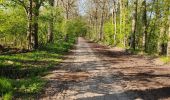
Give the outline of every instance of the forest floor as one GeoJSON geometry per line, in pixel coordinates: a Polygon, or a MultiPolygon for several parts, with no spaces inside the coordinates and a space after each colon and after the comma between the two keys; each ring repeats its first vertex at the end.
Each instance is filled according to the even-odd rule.
{"type": "Polygon", "coordinates": [[[170,64],[162,64],[155,62],[154,58],[138,55],[131,55],[124,52],[124,50],[116,48],[109,48],[86,40],[80,37],[74,49],[71,50],[69,54],[64,56],[65,61],[64,59],[60,64],[55,67],[59,67],[43,78],[48,80],[47,85],[39,99],[42,100],[170,100],[170,64]]]}
{"type": "Polygon", "coordinates": [[[55,70],[52,68],[57,65],[62,61],[62,57],[73,45],[74,44],[74,40],[69,40],[71,41],[65,42],[63,41],[51,44],[42,45],[39,49],[34,51],[30,51],[12,48],[3,48],[3,50],[0,54],[0,100],[10,100],[25,100],[26,97],[27,99],[28,100],[33,100],[39,95],[46,84],[46,80],[43,79],[43,76],[47,75],[51,70],[55,70]]]}

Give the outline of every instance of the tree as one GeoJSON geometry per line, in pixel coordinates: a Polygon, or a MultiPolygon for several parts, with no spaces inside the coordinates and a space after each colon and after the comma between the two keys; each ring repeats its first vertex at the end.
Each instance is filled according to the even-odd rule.
{"type": "Polygon", "coordinates": [[[101,6],[101,17],[100,28],[100,32],[99,39],[100,41],[103,40],[103,30],[104,20],[105,8],[106,4],[106,0],[102,0],[104,1],[100,1],[102,5],[101,6]]]}
{"type": "Polygon", "coordinates": [[[38,48],[38,23],[39,9],[44,0],[30,0],[26,1],[20,0],[12,0],[15,2],[19,4],[24,7],[24,8],[26,12],[28,21],[27,22],[27,33],[28,45],[28,49],[33,50],[38,48]]]}
{"type": "Polygon", "coordinates": [[[76,12],[77,14],[76,10],[77,12],[76,5],[77,0],[61,0],[62,6],[64,9],[66,16],[66,18],[67,20],[71,18],[71,14],[73,16],[76,12]]]}
{"type": "Polygon", "coordinates": [[[169,26],[168,33],[168,37],[167,50],[167,56],[170,56],[170,42],[169,37],[170,39],[170,16],[168,16],[169,21],[168,22],[169,26]]]}
{"type": "Polygon", "coordinates": [[[137,19],[138,5],[138,0],[137,0],[134,2],[135,8],[135,10],[133,14],[132,21],[132,36],[131,40],[132,38],[131,42],[131,46],[133,49],[134,51],[136,48],[136,39],[137,25],[137,19]]]}
{"type": "Polygon", "coordinates": [[[89,33],[89,37],[94,40],[98,40],[106,44],[128,48],[132,48],[134,52],[135,51],[137,50],[139,51],[143,51],[150,54],[159,54],[157,53],[166,54],[167,52],[167,46],[169,47],[168,42],[168,30],[169,26],[168,22],[169,8],[169,0],[88,0],[87,2],[91,4],[90,6],[87,6],[86,10],[88,10],[84,18],[89,18],[88,21],[91,26],[91,33],[89,33]],[[109,4],[112,4],[112,9],[107,10],[107,7],[109,7],[109,4]],[[112,26],[111,30],[110,26],[112,26]],[[126,44],[129,43],[129,45],[126,44]],[[105,4],[106,1],[106,6],[105,4]],[[104,26],[104,31],[103,29],[104,26]]]}
{"type": "MultiPolygon", "coordinates": [[[[52,10],[50,12],[50,16],[49,20],[48,29],[47,42],[49,43],[53,42],[53,29],[54,25],[53,27],[54,20],[53,15],[53,9],[49,9],[52,10]]],[[[51,7],[54,7],[54,2],[55,4],[54,0],[49,0],[49,3],[51,7]]]]}
{"type": "Polygon", "coordinates": [[[113,18],[112,16],[113,20],[114,30],[114,39],[113,37],[114,41],[114,45],[116,45],[116,37],[117,31],[116,33],[117,27],[117,22],[116,19],[117,19],[116,15],[117,17],[116,10],[117,12],[116,8],[117,10],[116,1],[114,0],[113,3],[113,10],[112,14],[113,18]]]}
{"type": "Polygon", "coordinates": [[[144,30],[143,33],[143,43],[144,51],[147,52],[147,34],[148,36],[147,31],[147,26],[148,28],[147,23],[147,11],[146,4],[146,0],[144,0],[142,4],[143,6],[143,23],[144,21],[143,30],[144,30]]]}

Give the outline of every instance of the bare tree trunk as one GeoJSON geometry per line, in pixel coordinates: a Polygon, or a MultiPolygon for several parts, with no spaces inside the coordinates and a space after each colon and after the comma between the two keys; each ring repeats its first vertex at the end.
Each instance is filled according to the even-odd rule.
{"type": "MultiPolygon", "coordinates": [[[[47,42],[49,43],[53,42],[53,19],[54,21],[53,14],[53,10],[51,8],[51,16],[49,17],[51,17],[49,21],[48,28],[47,42]]],[[[53,7],[54,7],[54,0],[49,0],[50,6],[53,7]]]]}
{"type": "Polygon", "coordinates": [[[126,21],[126,17],[125,19],[126,15],[125,9],[126,5],[125,7],[127,1],[126,0],[122,1],[122,22],[123,26],[122,24],[122,31],[123,29],[122,34],[124,34],[123,37],[123,46],[126,47],[126,38],[127,40],[126,29],[125,31],[126,27],[125,29],[126,25],[125,27],[126,21]]]}
{"type": "MultiPolygon", "coordinates": [[[[155,0],[156,5],[155,3],[156,12],[155,10],[156,17],[155,28],[157,28],[153,31],[158,30],[157,34],[158,32],[160,36],[160,30],[161,30],[160,26],[160,22],[161,14],[160,10],[159,6],[160,8],[159,4],[159,0],[155,0]]],[[[158,38],[157,45],[157,52],[159,53],[163,52],[161,50],[161,44],[159,40],[159,36],[158,38]]]]}
{"type": "Polygon", "coordinates": [[[32,0],[29,0],[29,5],[27,15],[28,20],[27,23],[27,33],[28,45],[28,49],[32,50],[33,48],[32,41],[31,43],[32,29],[32,0]]]}
{"type": "Polygon", "coordinates": [[[120,21],[119,19],[120,23],[119,21],[120,25],[120,34],[122,34],[122,28],[121,30],[122,26],[122,2],[123,1],[119,0],[119,5],[120,15],[119,13],[120,21]]]}
{"type": "MultiPolygon", "coordinates": [[[[170,56],[170,40],[169,40],[167,44],[167,56],[170,56]]],[[[170,17],[170,16],[168,16],[169,21],[168,22],[169,28],[168,33],[170,39],[170,17]]]]}
{"type": "Polygon", "coordinates": [[[96,23],[95,27],[96,25],[95,32],[97,36],[98,33],[98,18],[97,14],[98,12],[98,8],[96,6],[95,17],[95,25],[96,23]]]}
{"type": "Polygon", "coordinates": [[[36,13],[34,17],[35,17],[35,23],[33,25],[34,28],[33,29],[32,40],[33,48],[36,49],[38,48],[38,15],[36,13]]]}
{"type": "Polygon", "coordinates": [[[49,43],[53,42],[53,24],[52,20],[53,22],[52,18],[48,23],[48,29],[47,42],[49,43]]]}
{"type": "Polygon", "coordinates": [[[66,14],[66,18],[68,21],[69,17],[69,11],[67,9],[66,14]]]}
{"type": "MultiPolygon", "coordinates": [[[[99,40],[101,41],[103,38],[103,31],[104,19],[104,7],[103,5],[101,18],[100,31],[100,35],[99,40]]],[[[105,5],[105,4],[104,3],[104,5],[105,5]]]]}
{"type": "Polygon", "coordinates": [[[135,7],[135,11],[133,15],[132,22],[132,36],[131,40],[132,38],[131,42],[131,46],[135,51],[136,49],[136,33],[137,29],[136,31],[137,27],[137,14],[138,8],[137,10],[138,6],[138,0],[136,0],[134,3],[135,7]]]}
{"type": "Polygon", "coordinates": [[[33,50],[38,48],[38,23],[39,9],[41,4],[42,3],[35,0],[29,0],[29,6],[27,11],[28,23],[27,37],[28,39],[28,49],[33,50]]]}
{"type": "Polygon", "coordinates": [[[32,4],[33,8],[32,6],[33,10],[32,15],[33,20],[33,24],[32,31],[33,32],[31,37],[31,41],[33,46],[33,49],[37,49],[38,47],[38,22],[39,10],[38,3],[37,2],[33,0],[33,6],[32,4]]]}
{"type": "Polygon", "coordinates": [[[143,3],[143,9],[144,7],[143,16],[143,20],[144,24],[143,29],[144,29],[143,38],[143,47],[145,52],[147,52],[147,38],[148,38],[147,34],[148,36],[147,31],[147,13],[146,4],[146,0],[144,0],[143,3]]]}
{"type": "Polygon", "coordinates": [[[116,16],[117,18],[116,11],[116,7],[117,9],[116,4],[114,0],[113,6],[114,4],[113,9],[113,15],[112,13],[113,17],[114,30],[114,45],[116,45],[116,38],[117,30],[116,32],[117,28],[117,23],[116,18],[117,20],[116,16]]]}

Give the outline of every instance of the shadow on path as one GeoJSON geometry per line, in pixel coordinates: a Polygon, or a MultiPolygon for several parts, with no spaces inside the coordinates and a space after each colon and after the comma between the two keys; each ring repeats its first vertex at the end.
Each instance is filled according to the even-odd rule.
{"type": "Polygon", "coordinates": [[[170,97],[170,87],[164,87],[162,88],[155,89],[143,90],[144,91],[138,90],[132,90],[126,91],[122,93],[112,94],[107,94],[103,96],[97,96],[84,98],[78,99],[76,100],[119,100],[121,99],[117,97],[122,97],[126,95],[130,95],[129,96],[128,100],[140,99],[143,100],[157,100],[164,99],[170,97]],[[132,93],[134,94],[138,94],[136,95],[131,95],[132,93]]]}

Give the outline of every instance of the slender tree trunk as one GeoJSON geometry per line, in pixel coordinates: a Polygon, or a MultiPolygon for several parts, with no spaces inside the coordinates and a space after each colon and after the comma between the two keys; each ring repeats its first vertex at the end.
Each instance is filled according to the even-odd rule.
{"type": "Polygon", "coordinates": [[[136,33],[137,29],[136,31],[137,27],[137,13],[138,9],[137,11],[138,5],[138,0],[137,0],[134,2],[135,6],[135,11],[133,15],[132,24],[132,38],[131,42],[132,42],[131,46],[135,51],[136,49],[136,33]]]}
{"type": "MultiPolygon", "coordinates": [[[[168,40],[167,47],[167,56],[170,56],[170,40],[168,40]]],[[[168,19],[169,19],[168,24],[169,26],[168,33],[169,39],[170,37],[170,16],[169,14],[168,19]]]]}
{"type": "Polygon", "coordinates": [[[66,18],[68,21],[69,17],[69,0],[67,0],[66,13],[66,18]]]}
{"type": "Polygon", "coordinates": [[[68,21],[69,17],[69,13],[70,12],[66,11],[66,18],[68,21]]]}
{"type": "Polygon", "coordinates": [[[148,39],[147,35],[148,37],[147,30],[147,13],[146,4],[146,0],[144,0],[143,3],[143,9],[144,7],[143,16],[143,20],[144,24],[143,29],[144,29],[143,38],[143,43],[144,51],[147,52],[147,37],[148,39]]]}
{"type": "Polygon", "coordinates": [[[33,50],[38,48],[38,23],[39,9],[40,6],[37,1],[33,0],[29,0],[29,6],[27,12],[28,21],[27,26],[27,33],[28,45],[28,49],[33,50]]]}
{"type": "Polygon", "coordinates": [[[98,8],[96,6],[95,17],[95,25],[96,23],[95,28],[96,26],[95,31],[96,35],[98,35],[98,18],[97,14],[98,12],[98,8]]]}
{"type": "Polygon", "coordinates": [[[125,16],[126,17],[125,5],[127,1],[126,0],[122,1],[122,25],[123,23],[122,28],[123,32],[122,30],[123,35],[124,33],[123,37],[124,35],[123,40],[123,46],[126,47],[126,37],[127,39],[126,33],[126,29],[125,31],[126,27],[125,29],[126,20],[125,16]]]}
{"type": "Polygon", "coordinates": [[[32,23],[32,2],[34,1],[30,0],[29,1],[29,5],[27,15],[28,20],[27,23],[27,33],[28,45],[28,49],[32,50],[33,49],[33,45],[31,41],[32,31],[32,26],[33,28],[32,23]]]}
{"type": "MultiPolygon", "coordinates": [[[[100,35],[99,40],[101,41],[103,38],[103,31],[104,19],[104,7],[103,5],[101,18],[100,31],[100,35]]],[[[104,5],[105,5],[105,4],[104,3],[104,5]]]]}
{"type": "Polygon", "coordinates": [[[120,26],[120,34],[122,34],[122,2],[123,1],[119,0],[119,8],[120,12],[119,16],[120,18],[119,22],[120,26]]]}
{"type": "Polygon", "coordinates": [[[33,36],[32,37],[34,38],[32,42],[33,44],[34,49],[37,49],[38,47],[38,20],[39,12],[36,12],[34,18],[35,16],[35,20],[33,21],[35,21],[33,25],[34,29],[33,27],[34,32],[33,30],[33,36]]]}
{"type": "Polygon", "coordinates": [[[32,31],[31,41],[33,46],[33,49],[37,49],[38,47],[38,19],[39,13],[39,9],[37,1],[33,0],[34,1],[32,7],[33,5],[32,9],[33,8],[32,16],[33,20],[33,24],[32,31]]]}
{"type": "Polygon", "coordinates": [[[48,30],[47,41],[48,43],[52,43],[53,41],[53,22],[52,21],[54,20],[50,19],[52,20],[48,22],[48,30]]]}
{"type": "MultiPolygon", "coordinates": [[[[160,22],[161,15],[159,3],[160,0],[154,0],[156,1],[155,4],[156,2],[155,7],[156,11],[155,12],[156,15],[155,28],[157,28],[153,30],[157,32],[154,33],[157,33],[159,37],[160,35],[161,30],[160,32],[161,29],[160,25],[161,21],[160,22]]],[[[157,51],[155,51],[159,53],[162,52],[161,49],[161,44],[158,36],[157,43],[157,51]]]]}
{"type": "Polygon", "coordinates": [[[113,15],[112,13],[113,17],[114,30],[114,47],[116,44],[116,40],[117,28],[117,23],[116,18],[117,20],[116,16],[117,18],[116,11],[116,7],[117,9],[116,4],[114,0],[114,2],[113,6],[114,4],[113,9],[113,15]]]}
{"type": "MultiPolygon", "coordinates": [[[[51,8],[51,16],[49,17],[51,17],[49,21],[48,27],[48,31],[47,42],[49,43],[53,42],[53,19],[54,21],[53,14],[53,10],[51,8]]],[[[54,7],[54,0],[49,0],[50,6],[53,7],[54,7]]]]}

